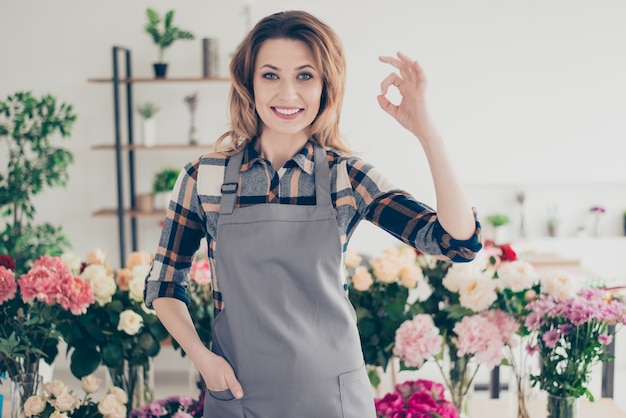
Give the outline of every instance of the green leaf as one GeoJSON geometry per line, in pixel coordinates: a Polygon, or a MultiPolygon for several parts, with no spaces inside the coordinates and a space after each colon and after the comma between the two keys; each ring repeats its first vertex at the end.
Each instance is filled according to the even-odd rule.
{"type": "Polygon", "coordinates": [[[101,362],[102,358],[100,354],[97,350],[88,348],[77,348],[73,352],[70,359],[70,370],[75,377],[79,379],[92,373],[97,369],[101,362]]]}

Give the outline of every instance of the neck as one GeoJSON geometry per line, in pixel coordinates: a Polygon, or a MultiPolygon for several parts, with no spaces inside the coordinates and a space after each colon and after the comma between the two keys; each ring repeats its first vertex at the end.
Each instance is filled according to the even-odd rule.
{"type": "Polygon", "coordinates": [[[308,138],[280,138],[261,135],[257,143],[257,150],[262,157],[270,162],[275,169],[278,170],[289,160],[301,150],[307,142],[308,138]]]}

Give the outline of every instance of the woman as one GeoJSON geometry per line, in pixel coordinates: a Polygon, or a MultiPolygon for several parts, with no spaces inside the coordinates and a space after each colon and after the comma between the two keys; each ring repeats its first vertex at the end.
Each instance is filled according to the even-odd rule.
{"type": "Polygon", "coordinates": [[[146,286],[146,301],[197,367],[208,388],[204,411],[206,417],[375,417],[373,395],[364,366],[354,311],[347,297],[342,258],[352,232],[361,219],[367,219],[416,249],[457,262],[470,261],[481,247],[478,223],[451,168],[441,139],[427,115],[424,101],[425,79],[419,64],[401,53],[379,59],[399,71],[384,78],[378,101],[381,107],[418,138],[428,158],[436,190],[437,213],[407,193],[396,189],[373,167],[351,154],[339,134],[338,124],[345,84],[345,63],[341,43],[331,28],[305,11],[276,13],[261,20],[240,44],[231,61],[232,86],[230,100],[231,130],[218,139],[218,151],[187,164],[179,177],[175,191],[178,200],[170,206],[160,242],[146,286]],[[199,340],[187,310],[186,282],[192,258],[203,236],[208,240],[216,313],[211,352],[199,340]],[[397,107],[384,96],[391,85],[398,87],[403,99],[397,107]]]}

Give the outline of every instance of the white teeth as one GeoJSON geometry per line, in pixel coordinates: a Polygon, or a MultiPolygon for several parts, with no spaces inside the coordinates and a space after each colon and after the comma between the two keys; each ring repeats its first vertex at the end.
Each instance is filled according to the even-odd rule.
{"type": "Polygon", "coordinates": [[[292,115],[299,112],[301,110],[299,109],[287,109],[275,108],[276,112],[286,115],[292,115]]]}

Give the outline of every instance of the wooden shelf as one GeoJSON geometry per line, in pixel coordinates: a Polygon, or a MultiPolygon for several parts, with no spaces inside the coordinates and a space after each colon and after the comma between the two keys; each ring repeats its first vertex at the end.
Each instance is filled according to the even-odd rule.
{"type": "MultiPolygon", "coordinates": [[[[131,217],[135,218],[140,217],[163,217],[167,214],[165,210],[160,211],[158,210],[148,212],[144,211],[132,210],[127,209],[123,212],[126,217],[131,217]]],[[[112,209],[104,208],[106,209],[101,209],[93,213],[92,216],[97,217],[116,217],[118,214],[117,209],[112,209]]]]}
{"type": "MultiPolygon", "coordinates": [[[[211,143],[212,144],[200,144],[196,145],[180,144],[161,144],[152,146],[148,146],[140,144],[126,145],[122,145],[121,149],[126,151],[131,150],[212,150],[215,144],[211,143]]],[[[92,146],[92,150],[115,150],[115,145],[111,144],[100,144],[92,146]]]]}
{"type": "MultiPolygon", "coordinates": [[[[230,78],[216,77],[169,77],[165,78],[137,77],[131,78],[121,78],[117,81],[120,83],[161,83],[184,82],[230,82],[230,78]]],[[[113,83],[113,78],[88,78],[88,82],[93,83],[113,83]]]]}

